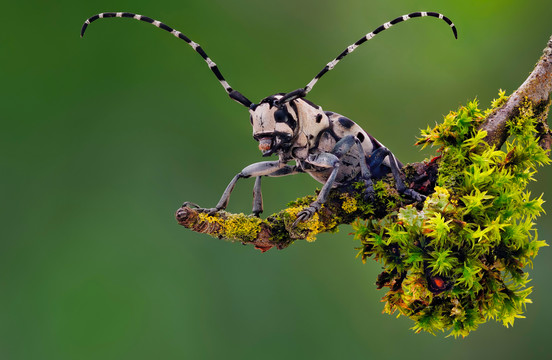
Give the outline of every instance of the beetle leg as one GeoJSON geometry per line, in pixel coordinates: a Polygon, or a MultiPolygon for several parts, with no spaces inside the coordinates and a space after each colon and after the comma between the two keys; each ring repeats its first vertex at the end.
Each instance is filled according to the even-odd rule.
{"type": "Polygon", "coordinates": [[[260,176],[281,176],[293,174],[299,172],[296,168],[277,161],[266,161],[252,164],[246,167],[233,178],[227,186],[216,206],[213,208],[198,209],[211,215],[226,208],[228,204],[230,196],[238,180],[241,178],[257,177],[254,188],[253,213],[258,216],[262,211],[262,199],[260,183],[260,176]]]}
{"type": "Polygon", "coordinates": [[[255,182],[253,190],[253,203],[252,212],[257,218],[263,211],[263,204],[261,188],[261,176],[257,176],[255,180],[255,182]]]}
{"type": "Polygon", "coordinates": [[[375,195],[372,178],[371,166],[368,165],[364,150],[360,141],[357,137],[353,137],[357,146],[358,150],[361,155],[359,162],[361,170],[361,175],[365,185],[365,199],[369,200],[373,200],[375,195]]]}
{"type": "Polygon", "coordinates": [[[360,155],[359,163],[361,170],[361,175],[365,185],[366,199],[372,200],[374,196],[374,192],[371,172],[364,155],[364,149],[363,149],[360,141],[357,137],[352,135],[348,135],[343,138],[337,142],[332,151],[333,154],[340,158],[348,152],[354,146],[356,146],[360,155]]]}
{"type": "Polygon", "coordinates": [[[252,164],[246,167],[240,172],[234,176],[234,177],[227,186],[222,195],[219,201],[215,207],[210,209],[205,209],[203,210],[211,215],[221,210],[223,210],[227,207],[230,197],[231,193],[234,189],[235,185],[240,178],[248,178],[252,176],[259,177],[266,174],[271,173],[286,165],[277,161],[266,161],[252,164]]]}
{"type": "Polygon", "coordinates": [[[329,168],[333,168],[332,172],[321,190],[316,200],[307,208],[301,211],[292,226],[296,226],[298,222],[306,221],[310,218],[320,209],[321,205],[327,201],[327,197],[334,183],[341,164],[340,159],[352,149],[356,145],[360,155],[360,162],[361,174],[366,186],[366,192],[368,197],[373,197],[374,193],[371,177],[370,169],[366,161],[361,143],[359,139],[352,135],[348,135],[339,140],[335,145],[331,153],[324,153],[316,155],[311,155],[307,161],[309,163],[316,166],[329,168]]]}
{"type": "MultiPolygon", "coordinates": [[[[263,205],[261,187],[261,176],[257,176],[255,182],[253,193],[253,203],[252,214],[258,217],[263,211],[263,205]]],[[[287,165],[278,169],[271,173],[264,175],[270,177],[278,177],[282,176],[291,175],[303,172],[301,169],[296,166],[291,166],[287,165]]]]}
{"type": "Polygon", "coordinates": [[[333,168],[332,172],[320,192],[316,201],[312,203],[309,207],[300,212],[297,219],[293,224],[294,227],[298,222],[307,220],[314,215],[314,213],[320,209],[321,204],[326,202],[329,193],[335,181],[341,163],[340,159],[351,150],[356,145],[360,156],[359,162],[361,170],[361,175],[366,187],[366,196],[371,199],[374,195],[372,179],[370,168],[366,162],[363,149],[360,140],[353,135],[348,135],[339,140],[335,145],[331,153],[325,153],[310,157],[308,162],[315,166],[333,168]]]}
{"type": "Polygon", "coordinates": [[[380,166],[383,162],[386,157],[388,157],[390,165],[391,171],[395,180],[396,186],[399,193],[408,196],[416,201],[421,201],[425,200],[426,196],[420,194],[414,190],[406,187],[400,175],[400,167],[399,163],[391,151],[384,147],[382,147],[375,150],[372,154],[368,161],[368,164],[370,168],[374,169],[380,166]]]}
{"type": "Polygon", "coordinates": [[[199,209],[200,207],[200,206],[194,203],[186,201],[186,202],[183,203],[181,207],[186,207],[199,209]]]}

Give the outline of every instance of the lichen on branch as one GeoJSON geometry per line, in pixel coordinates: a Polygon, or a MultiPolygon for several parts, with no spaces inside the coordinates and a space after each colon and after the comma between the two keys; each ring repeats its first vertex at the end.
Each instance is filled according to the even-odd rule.
{"type": "Polygon", "coordinates": [[[335,189],[330,193],[328,201],[322,207],[311,219],[293,226],[299,212],[310,205],[315,199],[313,195],[306,196],[289,203],[287,208],[269,216],[265,219],[261,219],[252,215],[234,214],[223,211],[210,215],[188,206],[181,207],[176,214],[177,221],[185,227],[197,232],[208,234],[215,237],[252,245],[264,252],[273,247],[280,249],[286,248],[296,240],[314,241],[317,234],[324,232],[336,232],[339,225],[352,223],[357,218],[366,219],[386,214],[397,210],[406,203],[412,203],[403,201],[392,184],[392,176],[384,180],[376,182],[374,188],[377,194],[374,201],[369,202],[364,199],[364,183],[358,183],[346,188],[335,189]]]}

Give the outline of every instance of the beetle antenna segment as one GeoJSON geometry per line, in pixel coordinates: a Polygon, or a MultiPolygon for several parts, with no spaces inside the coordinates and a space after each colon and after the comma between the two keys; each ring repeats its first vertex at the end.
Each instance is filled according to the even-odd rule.
{"type": "Polygon", "coordinates": [[[110,18],[114,17],[125,18],[131,18],[149,23],[172,34],[176,37],[183,40],[187,43],[202,57],[230,97],[234,100],[248,108],[253,103],[243,95],[231,87],[222,75],[216,64],[211,60],[199,44],[196,43],[180,32],[172,28],[161,22],[148,17],[132,13],[124,12],[105,12],[93,16],[87,19],[84,23],[81,30],[81,36],[82,38],[89,24],[101,18],[110,18]]]}
{"type": "Polygon", "coordinates": [[[435,17],[444,20],[451,28],[456,39],[457,37],[457,29],[450,19],[442,14],[434,12],[415,12],[407,15],[400,16],[389,22],[383,24],[354,43],[349,46],[337,57],[326,65],[306,86],[302,95],[305,96],[313,87],[320,78],[327,72],[333,69],[337,63],[343,59],[347,55],[354,51],[358,46],[371,39],[379,33],[389,28],[394,25],[407,20],[418,17],[427,17],[425,16],[435,17]]]}

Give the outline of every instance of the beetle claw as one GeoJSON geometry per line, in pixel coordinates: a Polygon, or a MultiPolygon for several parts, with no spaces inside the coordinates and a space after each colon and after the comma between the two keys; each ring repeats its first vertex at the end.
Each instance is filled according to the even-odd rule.
{"type": "Polygon", "coordinates": [[[181,207],[184,207],[193,208],[198,212],[202,213],[206,213],[209,215],[213,215],[219,211],[223,209],[215,207],[213,208],[203,208],[196,204],[192,202],[184,202],[181,207]]]}
{"type": "Polygon", "coordinates": [[[217,212],[221,210],[221,209],[214,207],[216,208],[210,208],[202,209],[204,213],[206,213],[211,216],[216,214],[217,212]]]}
{"type": "Polygon", "coordinates": [[[203,208],[198,206],[197,204],[189,202],[185,202],[182,206],[182,207],[186,207],[193,208],[198,212],[201,213],[205,213],[211,216],[216,214],[219,211],[223,209],[215,208],[203,208]]]}
{"type": "Polygon", "coordinates": [[[190,202],[184,202],[181,207],[186,207],[191,208],[200,209],[200,206],[194,203],[190,202]]]}
{"type": "Polygon", "coordinates": [[[303,222],[309,220],[320,208],[320,204],[319,204],[315,202],[308,207],[304,209],[298,213],[297,218],[292,225],[292,228],[295,228],[299,222],[303,222]]]}

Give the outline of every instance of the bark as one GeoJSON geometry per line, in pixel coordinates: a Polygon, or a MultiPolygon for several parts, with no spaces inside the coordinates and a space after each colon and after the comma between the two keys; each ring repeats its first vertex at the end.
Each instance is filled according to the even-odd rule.
{"type": "MultiPolygon", "coordinates": [[[[300,199],[289,207],[262,220],[251,216],[232,214],[222,211],[210,216],[192,207],[184,206],[177,210],[176,217],[179,224],[193,231],[247,244],[252,244],[263,252],[275,247],[282,249],[288,246],[296,240],[312,240],[317,233],[331,231],[335,231],[338,225],[351,223],[357,219],[380,219],[387,214],[413,202],[400,196],[395,191],[393,177],[389,176],[381,181],[375,199],[369,202],[364,201],[360,191],[352,186],[348,188],[333,189],[327,202],[318,213],[316,218],[292,227],[296,213],[315,198],[310,196],[300,199]],[[227,230],[230,223],[235,227],[236,222],[240,227],[254,226],[253,230],[246,233],[227,230]]],[[[550,150],[552,146],[552,134],[546,120],[548,116],[552,86],[552,36],[540,59],[527,79],[509,98],[505,103],[490,114],[481,125],[480,129],[487,131],[486,143],[500,148],[508,137],[506,122],[518,116],[521,109],[531,106],[538,121],[537,134],[540,146],[546,150],[550,150]]],[[[432,193],[437,179],[439,161],[438,157],[430,161],[410,164],[403,169],[406,184],[420,193],[428,195],[432,193]]]]}
{"type": "Polygon", "coordinates": [[[548,116],[550,101],[550,94],[552,90],[552,36],[543,52],[542,56],[529,76],[521,86],[513,93],[505,104],[489,115],[481,126],[482,129],[487,131],[487,136],[485,140],[490,144],[500,148],[507,138],[506,123],[509,119],[516,117],[519,113],[519,109],[527,102],[531,104],[539,121],[539,125],[537,128],[540,139],[539,143],[545,150],[550,150],[552,142],[552,138],[550,130],[546,120],[548,116]]]}

